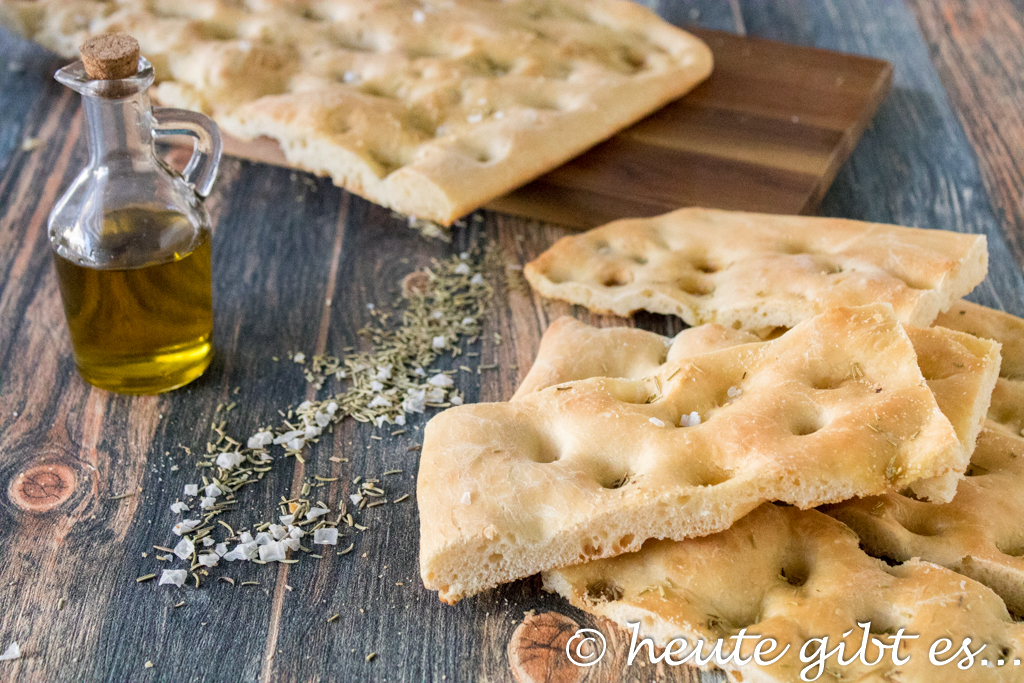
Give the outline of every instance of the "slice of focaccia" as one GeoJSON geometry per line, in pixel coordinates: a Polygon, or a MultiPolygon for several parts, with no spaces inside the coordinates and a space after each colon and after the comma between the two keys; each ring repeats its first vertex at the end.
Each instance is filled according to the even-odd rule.
{"type": "MultiPolygon", "coordinates": [[[[760,666],[755,660],[739,666],[734,659],[724,666],[731,681],[747,683],[798,683],[809,680],[850,683],[1008,683],[1021,681],[1021,667],[1013,663],[1024,655],[1024,624],[1014,621],[997,595],[983,585],[937,565],[915,559],[893,567],[864,553],[858,546],[857,536],[846,526],[820,512],[765,504],[721,533],[682,541],[648,541],[641,551],[544,573],[544,585],[581,609],[607,618],[622,626],[639,622],[639,631],[663,647],[684,636],[691,646],[699,639],[711,645],[723,638],[726,652],[732,651],[741,628],[747,630],[741,657],[750,658],[757,643],[772,637],[778,645],[761,658],[771,661],[788,644],[789,650],[774,664],[760,666]],[[898,655],[909,660],[898,666],[889,653],[881,652],[871,638],[891,645],[900,629],[917,639],[903,640],[898,655]],[[835,653],[825,659],[820,677],[816,677],[820,639],[827,637],[827,652],[844,643],[843,657],[856,660],[841,666],[835,653]],[[985,647],[967,670],[957,668],[964,655],[955,653],[968,638],[972,652],[985,647]],[[943,637],[950,641],[947,651],[938,646],[939,661],[953,660],[942,667],[931,663],[928,650],[943,637]],[[871,623],[864,660],[855,657],[864,638],[862,624],[871,623]],[[801,661],[800,654],[806,643],[809,660],[801,661]]],[[[675,662],[689,653],[673,650],[675,662]]]]}
{"type": "Polygon", "coordinates": [[[243,139],[266,135],[277,140],[290,164],[330,176],[337,185],[398,211],[445,224],[559,165],[692,89],[712,72],[712,53],[699,39],[659,18],[655,13],[629,0],[296,0],[241,3],[231,0],[150,1],[146,0],[6,0],[0,4],[0,22],[70,58],[87,36],[120,29],[135,36],[157,71],[156,97],[164,104],[206,111],[228,132],[243,139]]]}
{"type": "MultiPolygon", "coordinates": [[[[990,586],[1018,617],[1024,617],[1024,440],[1021,436],[1024,418],[1024,319],[961,301],[936,322],[1002,343],[1001,370],[988,413],[988,420],[976,443],[966,480],[960,483],[955,499],[946,504],[926,503],[893,493],[882,496],[849,501],[824,510],[852,527],[861,537],[865,549],[871,554],[900,561],[916,557],[942,565],[990,586]]],[[[944,403],[936,390],[940,405],[944,403]]]]}
{"type": "Polygon", "coordinates": [[[762,341],[753,334],[711,323],[686,329],[673,338],[640,329],[627,327],[595,328],[566,315],[554,321],[545,331],[534,363],[514,395],[513,400],[557,384],[596,377],[639,379],[653,376],[663,363],[741,344],[762,341]]]}
{"type": "MultiPolygon", "coordinates": [[[[547,388],[503,404],[478,404],[444,411],[427,425],[418,481],[421,534],[420,561],[424,583],[449,601],[546,569],[636,550],[648,538],[686,538],[720,531],[765,501],[780,500],[805,508],[930,481],[925,494],[948,501],[968,461],[968,450],[937,404],[918,367],[913,344],[887,305],[828,310],[772,341],[746,344],[691,358],[664,362],[646,379],[593,378],[547,388]]],[[[977,341],[979,352],[964,351],[961,365],[979,374],[998,363],[997,346],[977,341]]]]}
{"type": "Polygon", "coordinates": [[[676,315],[692,326],[711,321],[750,330],[772,327],[789,327],[828,308],[882,302],[892,304],[901,322],[919,326],[929,326],[938,313],[982,282],[987,271],[986,237],[938,230],[926,230],[832,218],[768,215],[690,208],[652,218],[619,220],[579,235],[565,237],[524,268],[525,277],[541,295],[585,306],[592,310],[627,315],[639,310],[676,315]]]}

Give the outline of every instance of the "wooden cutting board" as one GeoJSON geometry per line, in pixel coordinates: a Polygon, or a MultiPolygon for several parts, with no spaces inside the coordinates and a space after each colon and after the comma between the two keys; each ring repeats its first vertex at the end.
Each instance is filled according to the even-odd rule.
{"type": "MultiPolygon", "coordinates": [[[[709,44],[716,60],[713,75],[696,90],[559,168],[488,204],[487,208],[524,217],[579,228],[589,228],[619,217],[656,215],[679,207],[697,205],[719,208],[792,214],[813,212],[892,85],[892,65],[881,60],[705,30],[690,29],[709,44]]],[[[245,142],[230,137],[225,140],[226,154],[282,166],[288,165],[278,144],[267,137],[245,142]]]]}

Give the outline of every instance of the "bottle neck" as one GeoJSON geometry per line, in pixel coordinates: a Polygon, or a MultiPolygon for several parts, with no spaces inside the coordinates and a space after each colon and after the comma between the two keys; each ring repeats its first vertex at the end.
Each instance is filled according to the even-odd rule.
{"type": "Polygon", "coordinates": [[[148,95],[143,91],[122,99],[111,99],[88,95],[83,95],[83,104],[87,120],[90,166],[97,167],[101,166],[114,167],[126,165],[134,169],[140,165],[153,163],[152,136],[153,122],[148,95]]]}

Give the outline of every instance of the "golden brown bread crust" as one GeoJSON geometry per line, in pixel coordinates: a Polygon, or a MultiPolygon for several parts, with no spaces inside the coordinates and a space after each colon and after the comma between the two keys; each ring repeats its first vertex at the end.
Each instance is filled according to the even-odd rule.
{"type": "MultiPolygon", "coordinates": [[[[895,493],[842,503],[824,510],[852,527],[860,536],[869,553],[901,561],[916,557],[951,568],[992,588],[1018,617],[1024,617],[1024,438],[1020,437],[1024,426],[1024,373],[1024,319],[966,302],[960,302],[937,320],[946,326],[1002,343],[1001,373],[991,399],[987,422],[978,439],[965,480],[960,483],[955,499],[946,504],[925,503],[895,493]]],[[[957,393],[935,391],[939,404],[956,405],[960,399],[957,393]]]]}
{"type": "MultiPolygon", "coordinates": [[[[641,631],[662,646],[677,636],[711,642],[737,634],[740,629],[791,646],[784,658],[769,666],[731,664],[727,669],[731,681],[749,683],[797,683],[806,664],[798,659],[801,648],[809,638],[829,636],[829,650],[846,641],[846,657],[858,651],[862,632],[857,623],[871,622],[873,636],[889,641],[899,628],[919,639],[902,642],[900,657],[909,657],[909,663],[895,667],[890,656],[871,667],[859,661],[841,668],[833,655],[819,680],[849,683],[957,683],[1020,682],[1021,668],[1012,664],[1024,651],[1024,624],[1014,622],[997,595],[979,583],[941,567],[915,559],[893,568],[859,550],[857,536],[846,526],[820,512],[765,504],[720,534],[681,541],[648,541],[641,551],[544,573],[544,586],[562,595],[577,607],[623,625],[640,621],[641,631]],[[931,644],[944,636],[959,645],[970,637],[974,651],[983,643],[987,648],[968,671],[958,669],[956,663],[941,667],[930,664],[928,654],[931,644]],[[1007,666],[983,666],[980,660],[1008,659],[1007,666]]],[[[747,640],[742,654],[749,657],[755,641],[747,640]]],[[[876,647],[866,653],[869,663],[879,655],[876,647]]],[[[726,640],[726,653],[736,641],[726,640]]]]}
{"type": "MultiPolygon", "coordinates": [[[[809,635],[837,637],[866,618],[891,627],[894,614],[909,631],[931,642],[941,635],[984,640],[992,651],[1005,644],[1020,648],[1020,629],[1001,632],[1000,621],[1009,621],[1005,609],[979,586],[915,561],[893,570],[856,549],[856,538],[813,511],[778,510],[766,505],[717,535],[675,543],[649,541],[639,552],[545,573],[545,585],[567,597],[576,606],[619,622],[642,621],[642,630],[663,644],[674,637],[715,639],[735,634],[740,627],[793,644],[795,652],[809,635]],[[941,600],[942,590],[956,609],[921,610],[922,595],[941,600]]],[[[848,501],[832,509],[868,511],[860,516],[876,520],[861,541],[873,553],[879,536],[883,538],[880,554],[903,560],[918,556],[944,564],[943,557],[960,559],[959,549],[974,550],[967,575],[991,587],[1013,607],[1022,582],[1006,565],[1020,558],[993,558],[993,536],[1007,543],[1020,538],[1021,496],[999,495],[1020,488],[1024,439],[1009,436],[1005,426],[995,433],[990,423],[979,438],[971,463],[980,469],[962,483],[952,504],[931,504],[896,495],[848,501]],[[908,526],[896,526],[911,545],[907,553],[891,554],[883,541],[893,516],[908,526]]],[[[978,344],[966,334],[942,328],[910,329],[909,333],[929,387],[966,446],[973,443],[999,364],[992,344],[978,344]],[[989,358],[982,372],[969,376],[955,372],[973,356],[989,358]]],[[[643,344],[654,349],[660,337],[635,329],[598,330],[564,317],[546,331],[536,363],[523,383],[537,388],[611,369],[629,377],[649,362],[641,354],[631,366],[634,349],[643,344]],[[588,340],[581,359],[569,353],[579,339],[588,340]]],[[[896,678],[884,666],[870,671],[830,668],[826,680],[877,681],[1014,680],[1011,669],[989,670],[976,663],[973,675],[953,669],[930,669],[919,662],[896,678]]],[[[673,340],[669,357],[692,355],[750,341],[750,335],[711,324],[686,330],[673,340]]],[[[798,682],[802,663],[792,658],[782,665],[762,670],[748,665],[729,672],[730,681],[798,682]]],[[[1019,406],[1021,397],[994,399],[992,412],[1005,411],[997,403],[1019,406]]],[[[927,663],[927,649],[916,648],[912,657],[927,663]]],[[[1006,427],[1018,433],[1020,408],[1006,427]]],[[[996,337],[1012,349],[1015,332],[996,337]]],[[[1018,329],[1000,314],[1003,329],[1018,329]]],[[[1014,366],[1014,359],[1003,357],[1003,370],[1014,366]]],[[[985,322],[984,309],[973,325],[985,322]]]]}
{"type": "MultiPolygon", "coordinates": [[[[804,507],[906,486],[919,480],[947,477],[954,485],[967,464],[968,450],[938,407],[918,368],[912,343],[887,306],[832,310],[805,322],[772,342],[752,343],[661,365],[649,380],[592,378],[549,388],[504,404],[479,404],[446,411],[428,423],[418,481],[421,528],[421,569],[425,583],[447,602],[544,569],[634,550],[647,538],[682,538],[719,531],[765,500],[782,500],[804,507]],[[702,426],[679,428],[680,418],[696,410],[703,419],[702,426]]],[[[960,344],[963,373],[994,378],[998,360],[997,346],[976,341],[974,350],[960,344]]],[[[978,414],[984,414],[989,391],[982,389],[974,399],[978,414]]],[[[945,501],[953,495],[948,484],[931,492],[945,501]]]]}
{"type": "Polygon", "coordinates": [[[553,321],[542,337],[536,359],[511,400],[517,399],[545,388],[567,382],[598,377],[636,379],[650,377],[667,361],[673,361],[741,344],[760,341],[755,335],[711,323],[686,329],[672,338],[635,328],[623,327],[595,328],[566,315],[553,321]]]}
{"type": "Polygon", "coordinates": [[[157,70],[156,98],[165,104],[205,111],[232,135],[245,138],[267,135],[279,141],[289,163],[331,177],[338,185],[400,212],[446,224],[562,163],[693,88],[711,73],[712,53],[700,40],[660,19],[654,12],[627,0],[456,0],[449,2],[394,0],[266,0],[257,5],[219,0],[161,1],[123,0],[9,0],[0,5],[0,22],[70,58],[87,35],[119,29],[135,36],[157,70]]]}
{"type": "Polygon", "coordinates": [[[770,215],[688,208],[651,218],[619,220],[579,235],[565,237],[524,268],[525,277],[541,295],[627,316],[639,309],[678,316],[692,326],[712,321],[753,331],[768,327],[789,327],[828,308],[882,302],[892,304],[901,322],[923,327],[931,324],[936,315],[980,283],[987,272],[986,237],[938,230],[924,230],[833,218],[770,215]]]}

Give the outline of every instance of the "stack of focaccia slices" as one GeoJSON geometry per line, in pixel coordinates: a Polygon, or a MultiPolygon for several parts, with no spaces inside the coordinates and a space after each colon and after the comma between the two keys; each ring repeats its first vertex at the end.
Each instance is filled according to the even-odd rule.
{"type": "Polygon", "coordinates": [[[6,0],[0,3],[0,22],[71,59],[87,36],[121,30],[134,35],[155,67],[158,84],[153,92],[162,104],[206,111],[230,134],[247,139],[265,135],[277,140],[290,164],[332,177],[337,185],[405,214],[446,224],[554,168],[692,89],[712,72],[712,53],[701,41],[630,0],[415,0],[303,0],[251,3],[228,0],[195,0],[175,3],[134,0],[6,0]]]}
{"type": "Polygon", "coordinates": [[[545,334],[535,364],[510,403],[468,406],[443,412],[428,425],[420,471],[421,567],[425,584],[450,602],[505,581],[542,571],[545,585],[585,610],[638,628],[662,647],[676,638],[726,640],[743,629],[792,645],[792,653],[768,666],[724,664],[731,681],[797,682],[805,666],[796,653],[812,638],[829,637],[831,643],[858,638],[857,622],[872,621],[871,637],[886,644],[901,628],[920,637],[903,645],[912,663],[823,664],[827,681],[1015,681],[1022,670],[1011,665],[1024,654],[1024,601],[1023,446],[1019,383],[1024,374],[1024,320],[958,300],[983,279],[986,268],[984,237],[841,221],[688,210],[653,219],[620,222],[562,241],[526,268],[534,287],[601,310],[614,310],[620,288],[636,285],[620,312],[636,310],[634,294],[652,300],[659,286],[686,321],[721,320],[686,330],[673,339],[631,328],[595,329],[568,318],[555,321],[545,334]],[[927,647],[942,637],[960,643],[969,636],[993,661],[967,671],[930,662],[927,647]],[[701,268],[714,278],[710,291],[687,300],[675,285],[701,268]]]}
{"type": "MultiPolygon", "coordinates": [[[[765,504],[722,533],[679,541],[649,541],[639,552],[544,572],[544,583],[578,607],[621,624],[640,623],[644,633],[663,646],[678,637],[709,642],[734,636],[741,630],[792,645],[790,653],[752,678],[756,664],[747,663],[727,671],[734,680],[795,681],[807,665],[797,654],[810,637],[829,637],[830,649],[845,641],[849,652],[857,651],[863,634],[856,624],[871,622],[873,636],[883,639],[901,629],[920,638],[907,643],[900,656],[910,656],[911,666],[895,666],[888,657],[874,666],[839,667],[832,659],[824,680],[975,681],[1013,681],[1013,669],[994,670],[978,664],[972,674],[955,667],[935,668],[928,659],[928,647],[940,638],[986,644],[988,656],[1010,662],[1024,651],[1024,627],[1010,616],[1024,612],[1020,598],[1024,564],[1004,551],[1020,537],[1024,495],[1024,441],[1016,427],[1020,408],[1012,415],[994,399],[967,471],[952,502],[926,503],[894,492],[808,511],[765,504]],[[898,541],[903,539],[919,545],[909,548],[898,541]],[[990,416],[1002,413],[1003,425],[990,416]]],[[[607,366],[629,375],[633,350],[666,346],[666,338],[636,329],[598,330],[568,318],[556,321],[546,334],[536,363],[520,390],[533,391],[581,379],[607,366]],[[567,350],[582,338],[590,340],[584,361],[568,361],[567,350]]],[[[961,333],[936,327],[908,330],[915,341],[919,364],[937,401],[966,440],[979,429],[978,421],[967,419],[962,378],[949,373],[965,360],[943,343],[950,335],[965,341],[961,333]]],[[[683,331],[667,348],[670,355],[696,355],[732,344],[748,343],[752,335],[711,324],[683,331]]],[[[969,304],[959,304],[951,310],[981,310],[996,319],[1020,320],[969,304]]],[[[1004,358],[1002,372],[1016,360],[1004,358]]],[[[868,653],[869,662],[877,659],[877,649],[868,653]]]]}

